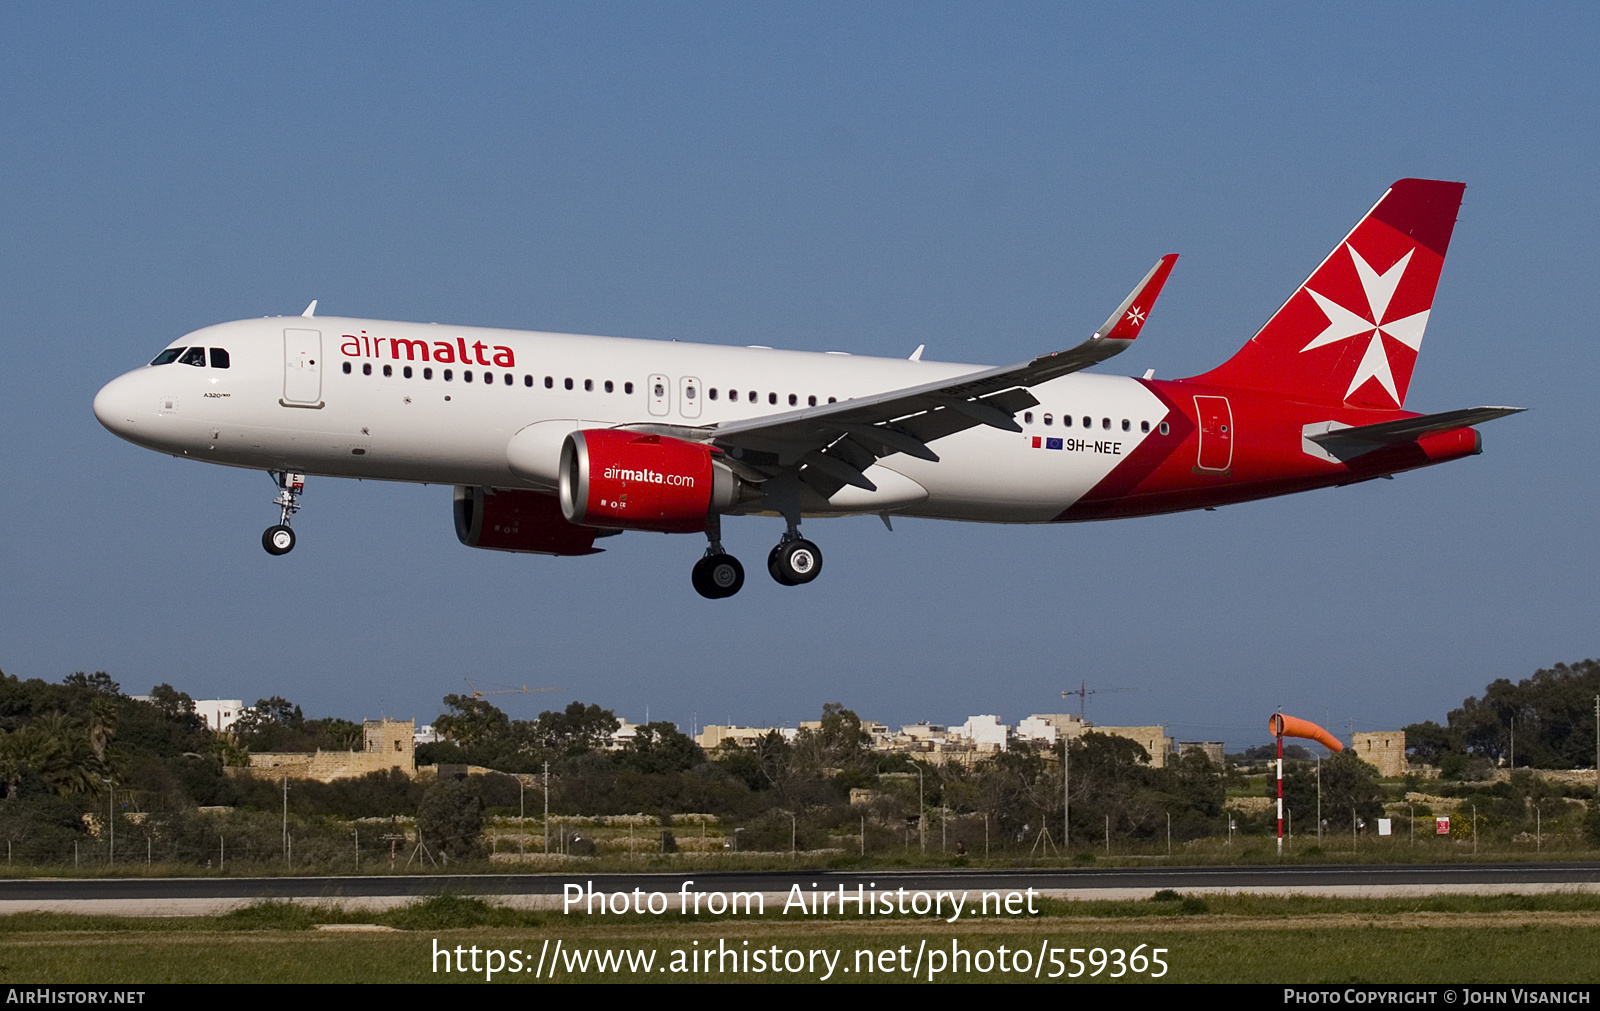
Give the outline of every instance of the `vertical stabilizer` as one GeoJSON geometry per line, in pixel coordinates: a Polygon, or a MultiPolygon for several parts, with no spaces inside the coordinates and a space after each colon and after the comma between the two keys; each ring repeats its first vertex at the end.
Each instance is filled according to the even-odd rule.
{"type": "Polygon", "coordinates": [[[1402,408],[1465,187],[1463,183],[1403,178],[1392,187],[1253,338],[1227,362],[1193,380],[1210,384],[1265,390],[1304,400],[1380,409],[1402,408]]]}

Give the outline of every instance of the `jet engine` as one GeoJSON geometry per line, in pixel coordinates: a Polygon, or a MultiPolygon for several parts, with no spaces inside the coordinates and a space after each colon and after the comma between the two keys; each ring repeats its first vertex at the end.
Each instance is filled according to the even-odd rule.
{"type": "Polygon", "coordinates": [[[711,447],[674,438],[612,429],[589,429],[570,433],[563,444],[559,475],[561,515],[574,524],[676,533],[704,531],[709,514],[727,511],[746,489],[711,447]]]}
{"type": "Polygon", "coordinates": [[[574,525],[566,520],[555,496],[529,491],[456,486],[454,502],[454,518],[458,538],[465,546],[514,552],[566,556],[595,554],[603,550],[592,545],[596,538],[622,532],[574,525]]]}

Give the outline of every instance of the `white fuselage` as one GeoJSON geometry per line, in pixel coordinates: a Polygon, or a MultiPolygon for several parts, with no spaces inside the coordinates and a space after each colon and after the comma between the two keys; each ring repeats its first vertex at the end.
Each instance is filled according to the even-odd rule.
{"type": "MultiPolygon", "coordinates": [[[[328,317],[282,317],[224,323],[194,331],[170,347],[223,349],[228,367],[174,362],[141,367],[110,382],[95,399],[95,414],[112,432],[141,446],[178,456],[238,467],[340,477],[553,491],[561,441],[570,430],[640,424],[700,427],[766,416],[908,387],[976,371],[980,366],[790,351],[328,317]]],[[[894,454],[868,470],[878,492],[846,487],[812,515],[876,512],[990,522],[1046,522],[1056,519],[1130,454],[1167,415],[1165,404],[1137,379],[1079,373],[1031,388],[1040,405],[1017,418],[1024,435],[979,426],[937,441],[938,463],[894,454]],[[1059,440],[1059,451],[1034,447],[1034,439],[1059,440]]]]}

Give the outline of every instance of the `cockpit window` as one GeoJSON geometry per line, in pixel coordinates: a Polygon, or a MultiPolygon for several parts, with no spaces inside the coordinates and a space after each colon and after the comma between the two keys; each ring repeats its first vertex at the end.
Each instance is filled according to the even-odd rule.
{"type": "Polygon", "coordinates": [[[201,347],[193,347],[184,352],[179,361],[183,364],[199,367],[205,367],[205,348],[201,347]]]}
{"type": "Polygon", "coordinates": [[[209,348],[210,362],[211,368],[226,369],[230,367],[230,359],[227,350],[219,348],[209,348]]]}
{"type": "Polygon", "coordinates": [[[153,366],[165,365],[174,362],[185,349],[183,348],[169,348],[164,350],[149,363],[153,366]]]}

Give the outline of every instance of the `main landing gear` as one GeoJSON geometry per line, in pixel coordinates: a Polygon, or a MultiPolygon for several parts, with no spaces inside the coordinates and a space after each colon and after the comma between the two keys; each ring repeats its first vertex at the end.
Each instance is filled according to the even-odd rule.
{"type": "Polygon", "coordinates": [[[733,556],[724,552],[720,539],[720,517],[714,516],[708,520],[706,531],[708,547],[704,556],[694,566],[691,573],[692,584],[699,594],[709,599],[719,599],[734,595],[742,588],[745,576],[742,564],[733,556]]]}
{"type": "Polygon", "coordinates": [[[791,586],[806,584],[816,578],[822,566],[822,556],[820,550],[814,543],[799,536],[797,531],[791,531],[769,552],[768,569],[773,579],[782,585],[791,586]]]}
{"type": "Polygon", "coordinates": [[[292,550],[296,542],[295,534],[290,525],[292,515],[299,510],[298,496],[304,489],[305,475],[288,472],[269,472],[279,487],[279,493],[273,502],[281,508],[280,524],[269,527],[262,535],[262,543],[265,550],[271,555],[283,555],[292,550]]]}
{"type": "MultiPolygon", "coordinates": [[[[720,517],[712,517],[707,526],[708,547],[705,554],[692,568],[691,579],[697,592],[709,599],[719,599],[734,595],[743,587],[745,577],[743,566],[735,557],[725,552],[720,541],[720,517]]],[[[768,569],[774,580],[785,586],[802,585],[815,579],[822,568],[822,554],[814,543],[799,536],[798,530],[791,526],[780,543],[773,548],[768,557],[768,569]]]]}

